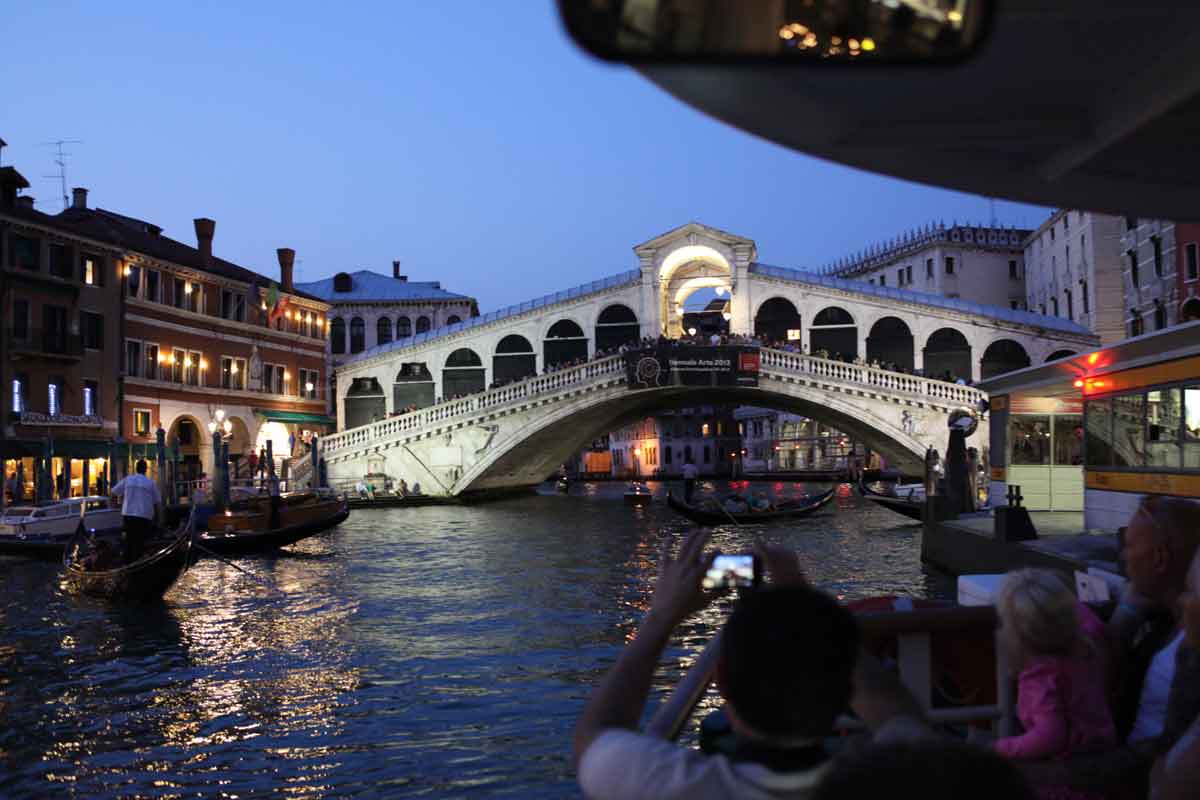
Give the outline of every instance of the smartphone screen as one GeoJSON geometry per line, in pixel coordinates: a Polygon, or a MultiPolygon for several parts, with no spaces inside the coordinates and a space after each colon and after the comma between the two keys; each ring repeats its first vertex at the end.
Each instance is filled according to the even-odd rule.
{"type": "Polygon", "coordinates": [[[702,581],[703,588],[710,590],[717,590],[729,588],[748,588],[753,586],[755,582],[754,556],[750,554],[742,555],[717,555],[702,581]]]}

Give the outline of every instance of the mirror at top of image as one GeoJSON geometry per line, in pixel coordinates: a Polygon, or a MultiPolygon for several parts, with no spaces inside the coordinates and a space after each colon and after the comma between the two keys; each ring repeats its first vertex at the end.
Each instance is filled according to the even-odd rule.
{"type": "Polygon", "coordinates": [[[581,46],[601,58],[630,62],[788,60],[839,62],[937,61],[961,58],[971,53],[981,40],[989,4],[982,0],[719,0],[559,0],[566,29],[581,46]]]}

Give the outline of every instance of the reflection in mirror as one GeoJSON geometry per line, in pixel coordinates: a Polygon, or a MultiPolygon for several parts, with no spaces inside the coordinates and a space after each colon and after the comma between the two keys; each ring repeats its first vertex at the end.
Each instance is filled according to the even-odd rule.
{"type": "Polygon", "coordinates": [[[602,57],[621,61],[762,58],[847,61],[935,60],[965,56],[979,43],[988,4],[985,0],[719,0],[560,0],[562,15],[570,34],[585,48],[602,57]]]}

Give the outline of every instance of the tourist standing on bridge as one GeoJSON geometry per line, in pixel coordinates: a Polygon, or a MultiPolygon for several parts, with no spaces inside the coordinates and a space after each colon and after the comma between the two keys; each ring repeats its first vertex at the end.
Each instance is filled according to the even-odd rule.
{"type": "Polygon", "coordinates": [[[695,485],[698,474],[698,470],[690,458],[686,458],[682,471],[684,483],[684,499],[686,503],[691,504],[694,492],[695,485]]]}

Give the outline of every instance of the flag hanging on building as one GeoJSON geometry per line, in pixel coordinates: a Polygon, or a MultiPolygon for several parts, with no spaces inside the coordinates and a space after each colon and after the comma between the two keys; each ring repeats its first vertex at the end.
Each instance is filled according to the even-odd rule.
{"type": "Polygon", "coordinates": [[[269,322],[272,323],[286,312],[287,298],[279,290],[277,285],[272,282],[269,287],[267,293],[267,304],[269,311],[269,322]]]}

